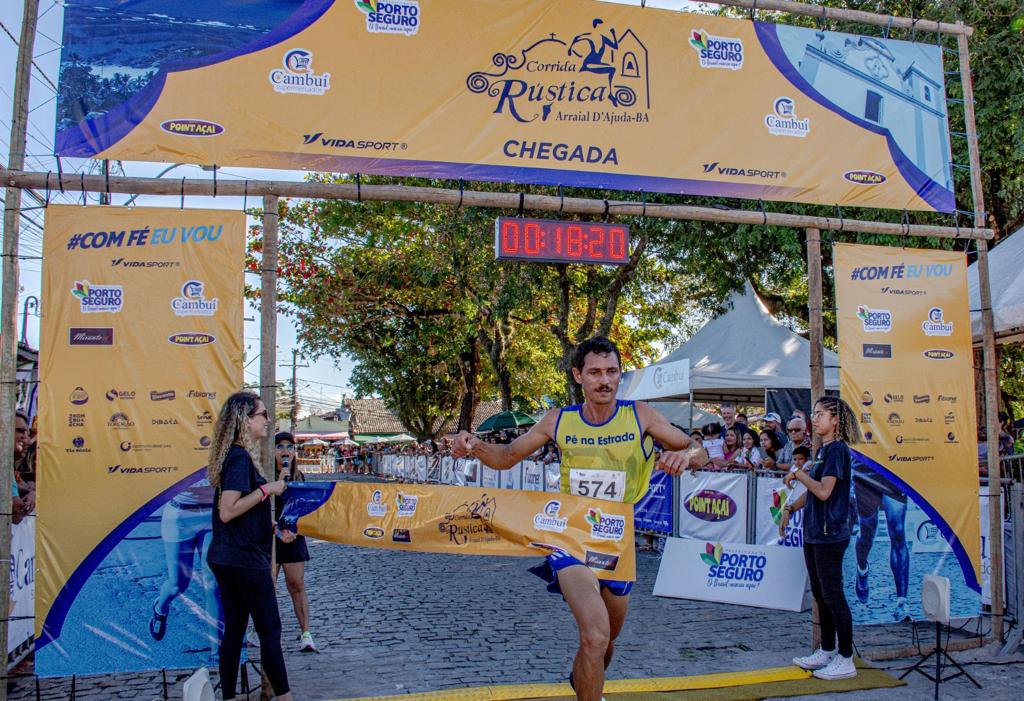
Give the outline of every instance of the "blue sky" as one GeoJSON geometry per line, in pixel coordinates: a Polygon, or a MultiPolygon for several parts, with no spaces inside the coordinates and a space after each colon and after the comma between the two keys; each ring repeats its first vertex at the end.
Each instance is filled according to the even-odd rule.
{"type": "MultiPolygon", "coordinates": [[[[56,171],[56,162],[52,155],[56,103],[54,86],[57,82],[63,21],[63,0],[39,0],[39,20],[34,52],[37,69],[33,69],[29,106],[30,110],[26,168],[36,172],[56,171]]],[[[5,164],[8,156],[17,48],[15,41],[20,36],[23,3],[18,0],[4,0],[0,5],[0,22],[15,40],[0,29],[0,116],[0,153],[5,164]]],[[[317,409],[338,405],[347,385],[353,364],[347,357],[304,362],[312,366],[298,371],[300,397],[307,407],[317,409]]],[[[40,256],[43,219],[41,210],[24,212],[20,229],[20,253],[24,256],[40,256]]],[[[244,372],[246,381],[258,380],[259,361],[254,359],[259,350],[260,333],[257,310],[249,304],[246,313],[245,340],[247,362],[252,361],[244,372]]],[[[301,181],[303,172],[237,168],[219,170],[218,177],[301,181]]],[[[20,267],[20,308],[27,296],[39,296],[41,288],[40,260],[22,260],[20,267]]],[[[278,316],[278,365],[291,361],[292,351],[297,345],[295,328],[288,316],[278,316]]],[[[186,204],[196,208],[242,209],[242,198],[222,197],[189,197],[186,204]]],[[[125,175],[136,177],[153,177],[168,167],[165,163],[124,162],[125,175]]],[[[648,0],[647,7],[669,9],[697,9],[697,4],[683,0],[648,0]]],[[[173,178],[208,179],[209,174],[194,166],[181,165],[173,168],[173,178]]],[[[98,165],[82,159],[62,159],[65,172],[87,172],[98,165]]],[[[177,206],[176,198],[140,196],[135,203],[144,206],[177,206]]],[[[28,341],[35,348],[38,344],[38,318],[30,314],[27,327],[28,341]]],[[[278,380],[290,380],[290,368],[279,367],[278,380]]],[[[115,194],[113,204],[123,204],[129,196],[115,194]]],[[[621,4],[640,5],[639,0],[608,0],[621,4]]],[[[65,195],[66,202],[80,202],[79,195],[65,195]]],[[[247,275],[247,282],[258,284],[258,278],[247,275]]],[[[35,204],[23,196],[23,207],[35,204]]]]}

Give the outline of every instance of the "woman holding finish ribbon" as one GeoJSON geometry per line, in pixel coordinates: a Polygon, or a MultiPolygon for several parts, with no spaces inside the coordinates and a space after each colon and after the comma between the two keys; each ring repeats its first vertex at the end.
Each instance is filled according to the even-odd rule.
{"type": "Polygon", "coordinates": [[[791,512],[803,508],[804,555],[813,596],[818,605],[821,629],[821,647],[808,656],[794,658],[793,663],[804,669],[811,670],[816,678],[835,680],[857,676],[853,657],[852,616],[845,597],[842,564],[851,537],[849,507],[852,478],[852,458],[849,445],[861,442],[861,434],[853,412],[847,404],[836,396],[823,396],[816,402],[811,418],[813,429],[823,442],[808,470],[793,467],[783,480],[788,488],[797,480],[807,491],[785,507],[780,522],[780,532],[784,532],[791,512]]]}
{"type": "MultiPolygon", "coordinates": [[[[210,483],[216,489],[212,521],[212,537],[207,559],[219,586],[224,614],[224,628],[220,648],[219,663],[223,700],[235,699],[241,651],[248,620],[251,615],[260,641],[263,668],[279,701],[292,701],[281,645],[281,625],[274,583],[271,577],[271,556],[274,531],[269,496],[282,494],[287,486],[283,479],[268,483],[256,467],[260,460],[260,444],[267,435],[270,421],[265,405],[255,393],[238,391],[226,400],[219,413],[210,450],[208,473],[210,483]]],[[[295,535],[286,531],[280,534],[284,542],[293,541],[295,535]]]]}

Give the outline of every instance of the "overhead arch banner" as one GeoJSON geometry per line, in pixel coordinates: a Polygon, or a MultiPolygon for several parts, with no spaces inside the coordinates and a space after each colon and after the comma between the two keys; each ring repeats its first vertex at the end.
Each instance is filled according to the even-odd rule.
{"type": "Polygon", "coordinates": [[[204,559],[211,535],[213,491],[205,475],[214,422],[224,398],[241,386],[245,215],[238,211],[52,205],[45,210],[42,319],[40,349],[38,521],[36,595],[35,668],[40,677],[206,666],[215,658],[221,614],[215,583],[204,559]],[[167,616],[161,629],[154,613],[167,616]]]}
{"type": "Polygon", "coordinates": [[[924,574],[938,574],[951,579],[951,616],[962,617],[978,615],[981,605],[978,448],[972,345],[966,278],[967,262],[963,252],[838,244],[834,254],[841,388],[842,397],[855,411],[865,440],[854,448],[852,491],[854,535],[848,550],[845,582],[855,622],[891,622],[908,616],[922,621],[920,590],[924,574]]]}
{"type": "Polygon", "coordinates": [[[55,152],[63,156],[455,178],[948,212],[955,210],[941,48],[933,45],[586,0],[262,0],[178,0],[66,0],[55,152]]]}

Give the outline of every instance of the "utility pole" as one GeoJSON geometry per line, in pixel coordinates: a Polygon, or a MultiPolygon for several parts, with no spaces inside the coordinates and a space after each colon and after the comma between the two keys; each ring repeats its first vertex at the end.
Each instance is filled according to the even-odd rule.
{"type": "MultiPolygon", "coordinates": [[[[306,368],[310,365],[299,365],[297,362],[299,352],[298,348],[293,348],[292,354],[293,358],[291,365],[292,371],[291,381],[292,393],[292,402],[290,412],[290,432],[295,433],[296,427],[298,407],[297,396],[297,368],[306,368]]],[[[287,367],[288,364],[282,364],[282,367],[287,367]]]]}
{"type": "MultiPolygon", "coordinates": [[[[16,387],[17,348],[18,338],[16,334],[19,275],[18,262],[19,220],[21,209],[21,189],[7,188],[5,194],[4,205],[2,259],[2,301],[0,305],[0,328],[4,329],[0,354],[0,484],[9,485],[13,480],[13,463],[16,387]]],[[[8,168],[18,170],[24,167],[27,133],[30,73],[38,16],[38,0],[25,0],[24,5],[15,80],[9,146],[8,168]]],[[[5,497],[6,508],[0,508],[0,563],[11,563],[11,495],[5,497]]],[[[0,588],[0,649],[6,661],[8,639],[9,587],[5,581],[0,588]]],[[[7,700],[7,683],[0,685],[0,701],[7,700]]],[[[8,565],[3,565],[4,578],[8,577],[8,565]]]]}

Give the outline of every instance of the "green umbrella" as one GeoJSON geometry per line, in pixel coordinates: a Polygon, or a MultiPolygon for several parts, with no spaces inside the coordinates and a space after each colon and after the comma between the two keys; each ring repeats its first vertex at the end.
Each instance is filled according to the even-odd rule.
{"type": "Polygon", "coordinates": [[[529,416],[520,412],[512,411],[502,411],[487,418],[476,429],[476,433],[485,433],[495,431],[520,427],[531,426],[537,422],[529,416]]]}

